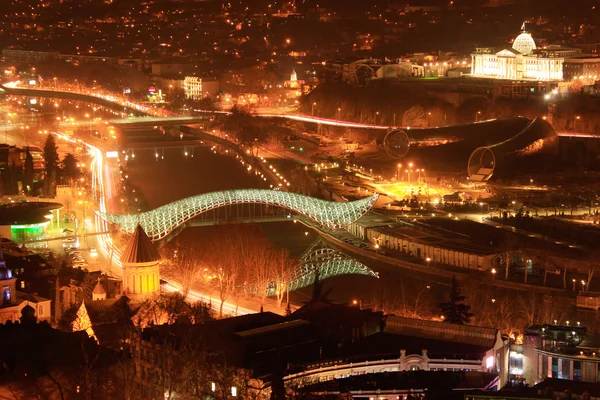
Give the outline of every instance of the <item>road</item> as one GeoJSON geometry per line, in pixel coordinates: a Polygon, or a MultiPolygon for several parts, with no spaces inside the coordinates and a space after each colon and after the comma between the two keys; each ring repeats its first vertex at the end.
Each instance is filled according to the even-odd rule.
{"type": "MultiPolygon", "coordinates": [[[[111,173],[106,162],[104,149],[95,146],[88,142],[76,139],[59,132],[55,132],[56,136],[65,141],[75,143],[79,142],[87,147],[93,158],[90,167],[91,168],[95,187],[98,194],[98,210],[104,212],[109,212],[107,205],[111,200],[114,189],[113,183],[111,180],[111,173]]],[[[122,252],[114,243],[109,233],[100,233],[95,236],[98,242],[98,247],[105,257],[109,260],[109,264],[115,267],[110,271],[116,275],[120,275],[120,271],[122,267],[120,259],[122,252]]],[[[230,302],[225,302],[223,308],[225,314],[236,315],[254,313],[259,311],[260,305],[258,307],[246,308],[230,302]]],[[[193,301],[201,301],[213,304],[213,307],[218,310],[219,305],[215,299],[196,290],[192,290],[187,297],[193,301]]],[[[109,228],[108,223],[95,214],[94,225],[96,232],[108,232],[109,228]]],[[[181,290],[177,283],[167,282],[162,286],[167,290],[172,292],[181,290]]]]}

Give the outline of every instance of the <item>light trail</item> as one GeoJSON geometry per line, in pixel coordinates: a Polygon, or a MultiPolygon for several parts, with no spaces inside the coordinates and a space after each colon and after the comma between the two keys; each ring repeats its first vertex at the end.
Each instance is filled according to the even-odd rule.
{"type": "Polygon", "coordinates": [[[330,126],[367,129],[382,130],[410,128],[398,126],[386,126],[371,124],[358,123],[341,120],[322,118],[307,116],[299,114],[283,114],[265,113],[259,112],[254,115],[267,118],[281,118],[303,122],[313,123],[330,126]]]}
{"type": "MultiPolygon", "coordinates": [[[[81,140],[77,140],[59,132],[53,132],[57,137],[74,144],[80,143],[86,146],[93,159],[90,164],[90,168],[99,193],[98,200],[98,207],[101,212],[107,212],[106,200],[107,192],[110,192],[110,171],[107,164],[104,163],[104,154],[99,148],[92,145],[81,140]],[[106,173],[107,188],[104,183],[104,173],[106,173]]],[[[114,243],[109,233],[102,233],[97,235],[98,244],[103,254],[114,265],[122,270],[122,263],[120,259],[122,252],[114,243]]],[[[215,311],[219,311],[220,307],[220,301],[213,301],[212,298],[194,290],[190,290],[187,298],[195,302],[202,301],[206,303],[210,303],[215,311]]],[[[224,313],[232,315],[240,315],[256,313],[257,311],[235,305],[226,301],[223,305],[224,313]]],[[[109,228],[108,223],[97,214],[95,216],[96,232],[108,232],[109,228]]],[[[162,287],[169,292],[181,292],[181,286],[167,281],[162,287]]]]}

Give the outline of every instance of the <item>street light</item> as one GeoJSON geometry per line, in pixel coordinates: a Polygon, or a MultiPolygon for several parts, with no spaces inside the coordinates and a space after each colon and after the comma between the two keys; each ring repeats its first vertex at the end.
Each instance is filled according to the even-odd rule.
{"type": "Polygon", "coordinates": [[[497,272],[495,268],[492,268],[491,272],[492,274],[493,280],[495,280],[495,277],[497,272]]]}
{"type": "Polygon", "coordinates": [[[583,280],[581,280],[582,290],[582,292],[585,292],[585,288],[586,282],[583,280]]]}
{"type": "Polygon", "coordinates": [[[356,306],[358,305],[359,309],[362,309],[362,301],[360,298],[359,300],[353,299],[352,302],[352,304],[356,306]]]}
{"type": "Polygon", "coordinates": [[[337,117],[339,121],[341,118],[341,109],[339,106],[337,109],[337,117]]]}
{"type": "Polygon", "coordinates": [[[312,103],[311,111],[311,115],[314,116],[314,112],[315,106],[318,104],[315,102],[312,103]]]}
{"type": "Polygon", "coordinates": [[[431,258],[429,257],[426,258],[427,265],[428,267],[430,266],[431,258]]]}
{"type": "Polygon", "coordinates": [[[576,279],[572,279],[573,287],[572,285],[572,290],[575,291],[576,289],[576,279]]]}
{"type": "Polygon", "coordinates": [[[402,166],[401,162],[400,164],[399,162],[397,165],[397,179],[399,182],[400,178],[400,169],[402,166]]]}
{"type": "Polygon", "coordinates": [[[480,114],[481,116],[481,111],[477,111],[476,115],[475,116],[475,122],[478,122],[479,118],[480,114]]]}
{"type": "Polygon", "coordinates": [[[579,116],[575,116],[574,121],[573,131],[576,132],[577,132],[577,121],[581,119],[581,117],[579,116]]]}

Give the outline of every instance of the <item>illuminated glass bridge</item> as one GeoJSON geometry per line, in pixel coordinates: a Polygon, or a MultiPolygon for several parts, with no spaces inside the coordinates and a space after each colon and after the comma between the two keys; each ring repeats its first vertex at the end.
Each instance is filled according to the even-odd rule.
{"type": "Polygon", "coordinates": [[[207,193],[182,199],[143,213],[128,215],[109,214],[96,211],[99,216],[108,222],[116,224],[125,232],[132,233],[139,222],[150,238],[155,241],[165,237],[186,222],[205,212],[221,207],[242,204],[260,204],[281,207],[305,216],[327,228],[338,228],[346,226],[366,213],[373,205],[377,199],[377,195],[350,202],[332,202],[314,198],[300,194],[275,190],[253,189],[242,189],[207,193]]]}

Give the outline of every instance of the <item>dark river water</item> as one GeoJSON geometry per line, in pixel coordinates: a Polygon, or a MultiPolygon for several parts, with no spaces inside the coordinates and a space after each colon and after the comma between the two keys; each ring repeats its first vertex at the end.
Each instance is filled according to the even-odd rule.
{"type": "MultiPolygon", "coordinates": [[[[258,188],[269,189],[268,184],[247,170],[234,156],[215,154],[208,148],[195,148],[193,158],[189,149],[187,158],[183,149],[164,149],[164,158],[156,162],[154,149],[136,151],[135,159],[130,161],[128,165],[129,178],[145,199],[149,210],[176,200],[208,192],[229,189],[258,188]]],[[[328,299],[338,302],[360,301],[364,306],[373,305],[379,302],[389,302],[388,298],[399,296],[403,293],[422,290],[428,286],[432,294],[440,291],[436,290],[437,284],[430,275],[421,275],[384,264],[367,260],[360,260],[379,274],[380,278],[357,275],[335,276],[324,281],[324,290],[331,289],[328,299]]],[[[261,223],[261,228],[275,246],[287,249],[293,256],[298,257],[314,242],[319,238],[318,234],[299,224],[290,222],[261,223]]],[[[207,235],[213,227],[195,227],[184,229],[175,240],[192,243],[207,235]]],[[[292,300],[296,302],[307,301],[313,289],[306,288],[292,295],[292,300]]],[[[440,297],[434,294],[433,298],[440,297]]]]}

